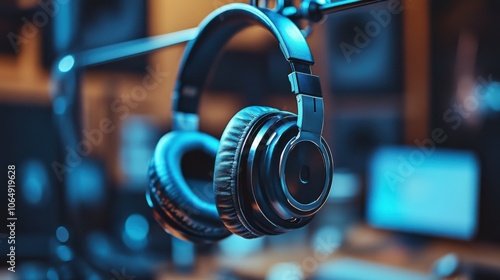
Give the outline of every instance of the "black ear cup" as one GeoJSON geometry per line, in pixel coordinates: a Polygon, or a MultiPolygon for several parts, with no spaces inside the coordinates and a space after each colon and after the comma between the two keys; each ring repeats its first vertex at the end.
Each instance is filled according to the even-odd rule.
{"type": "MultiPolygon", "coordinates": [[[[153,209],[154,216],[166,231],[179,238],[195,242],[214,242],[226,237],[230,234],[221,221],[214,203],[200,197],[200,193],[195,192],[192,183],[188,184],[181,169],[181,160],[188,153],[200,153],[215,158],[219,142],[215,138],[203,133],[192,131],[174,131],[163,136],[157,145],[150,163],[149,173],[150,181],[147,194],[147,201],[153,209]]],[[[196,172],[209,174],[210,170],[196,170],[196,172]]],[[[212,192],[210,181],[200,183],[207,185],[212,192]]],[[[206,195],[206,187],[201,194],[206,195]]]]}
{"type": "Polygon", "coordinates": [[[217,209],[223,222],[232,233],[248,238],[253,238],[263,235],[250,225],[245,213],[242,210],[241,199],[238,186],[238,174],[240,170],[240,162],[242,158],[243,149],[247,141],[252,141],[248,137],[253,128],[257,127],[257,122],[270,113],[279,113],[277,109],[267,107],[255,106],[245,108],[237,113],[230,121],[223,132],[217,154],[214,172],[214,192],[216,196],[216,201],[217,209]]]}
{"type": "Polygon", "coordinates": [[[331,186],[333,169],[331,154],[325,141],[321,138],[320,147],[308,140],[297,140],[298,131],[296,114],[266,107],[248,107],[237,113],[230,121],[222,135],[216,159],[214,173],[214,189],[217,209],[224,224],[231,232],[246,238],[254,238],[259,236],[280,234],[304,226],[309,223],[326,200],[331,186]]]}

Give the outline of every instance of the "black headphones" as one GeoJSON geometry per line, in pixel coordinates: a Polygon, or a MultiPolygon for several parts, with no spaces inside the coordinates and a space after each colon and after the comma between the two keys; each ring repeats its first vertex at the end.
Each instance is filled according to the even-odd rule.
{"type": "MultiPolygon", "coordinates": [[[[173,131],[161,138],[151,159],[149,173],[150,181],[146,197],[156,219],[166,231],[179,238],[195,242],[215,242],[228,236],[232,233],[248,238],[279,234],[305,226],[326,201],[332,184],[333,174],[333,160],[328,146],[322,135],[324,111],[319,77],[312,75],[310,67],[314,64],[307,42],[296,25],[286,17],[271,11],[244,4],[229,4],[218,9],[209,15],[200,25],[199,35],[189,43],[185,52],[173,96],[173,131]],[[270,31],[279,42],[282,52],[292,68],[289,77],[292,91],[296,97],[299,115],[267,107],[256,106],[244,108],[233,117],[225,128],[220,141],[197,130],[199,118],[197,112],[200,94],[215,58],[226,42],[239,31],[251,25],[259,25],[270,31]],[[196,152],[201,157],[207,155],[215,159],[213,178],[213,191],[216,203],[198,197],[188,183],[181,170],[181,159],[189,152],[196,152]]],[[[195,170],[207,174],[210,170],[195,170]]]]}

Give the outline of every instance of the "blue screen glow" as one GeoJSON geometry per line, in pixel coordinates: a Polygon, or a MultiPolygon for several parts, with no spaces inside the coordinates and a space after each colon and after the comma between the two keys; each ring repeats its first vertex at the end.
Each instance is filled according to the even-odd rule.
{"type": "Polygon", "coordinates": [[[474,236],[477,224],[478,195],[479,187],[479,165],[475,156],[470,152],[434,149],[425,151],[415,147],[388,147],[382,148],[375,152],[370,163],[367,202],[367,219],[370,224],[376,227],[461,239],[469,239],[474,236]]]}

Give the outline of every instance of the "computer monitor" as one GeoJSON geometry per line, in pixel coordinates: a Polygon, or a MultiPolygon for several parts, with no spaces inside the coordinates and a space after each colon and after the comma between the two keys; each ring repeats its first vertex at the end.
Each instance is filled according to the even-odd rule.
{"type": "Polygon", "coordinates": [[[421,149],[417,147],[384,147],[377,150],[372,157],[369,166],[366,215],[368,224],[378,228],[464,240],[473,238],[477,228],[478,199],[479,191],[479,166],[478,161],[472,152],[433,148],[421,149]]]}

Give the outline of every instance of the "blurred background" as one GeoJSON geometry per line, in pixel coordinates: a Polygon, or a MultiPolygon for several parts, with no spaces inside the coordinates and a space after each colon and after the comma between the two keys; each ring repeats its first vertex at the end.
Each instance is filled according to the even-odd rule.
{"type": "MultiPolygon", "coordinates": [[[[144,197],[148,162],[158,139],[171,129],[171,95],[185,43],[139,56],[90,67],[75,67],[75,54],[100,47],[195,27],[208,13],[232,1],[21,0],[0,1],[0,160],[2,168],[16,165],[16,273],[7,272],[8,263],[1,261],[0,279],[404,279],[430,279],[447,276],[457,279],[500,279],[500,54],[500,2],[492,0],[392,0],[335,13],[316,25],[308,39],[316,61],[313,72],[321,77],[326,113],[324,136],[331,146],[335,162],[334,186],[326,205],[308,227],[282,235],[248,241],[234,236],[214,245],[193,245],[167,235],[153,219],[144,197]]],[[[273,37],[259,28],[250,28],[232,38],[215,68],[201,103],[201,130],[219,137],[230,117],[247,105],[264,105],[297,112],[286,76],[290,71],[273,37]]],[[[8,255],[7,228],[1,227],[0,238],[2,260],[8,255]]],[[[193,172],[203,162],[182,160],[185,173],[193,172]]],[[[1,191],[2,207],[7,207],[7,191],[1,191]]],[[[7,221],[7,212],[2,209],[1,221],[7,221]]]]}

